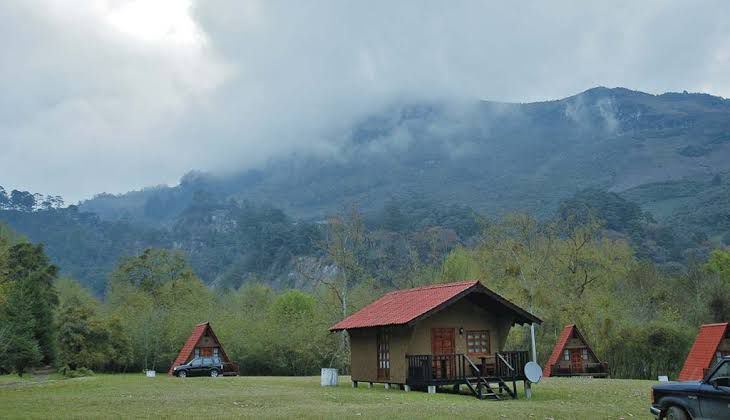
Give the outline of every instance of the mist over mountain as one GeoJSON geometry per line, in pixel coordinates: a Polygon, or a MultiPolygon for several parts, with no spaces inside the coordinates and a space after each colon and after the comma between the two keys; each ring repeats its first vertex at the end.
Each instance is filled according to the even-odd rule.
{"type": "MultiPolygon", "coordinates": [[[[436,202],[465,204],[492,215],[512,210],[522,210],[541,215],[553,213],[560,200],[586,188],[597,188],[615,192],[625,192],[642,186],[690,179],[701,182],[730,170],[730,101],[705,94],[671,93],[653,95],[621,88],[610,89],[599,87],[561,100],[522,104],[469,101],[394,105],[363,120],[342,135],[348,139],[340,149],[325,153],[303,156],[294,155],[271,161],[260,169],[225,176],[189,172],[176,187],[156,187],[117,196],[103,194],[81,203],[80,208],[110,220],[126,219],[151,224],[170,222],[189,203],[195,191],[202,190],[228,198],[266,203],[279,208],[296,218],[317,219],[354,203],[365,211],[379,208],[389,201],[425,198],[436,202]]],[[[658,197],[642,205],[650,206],[658,197]]]]}
{"type": "Polygon", "coordinates": [[[294,154],[270,161],[259,169],[224,175],[191,171],[175,186],[156,186],[119,195],[103,194],[66,208],[34,201],[32,193],[7,194],[0,219],[33,241],[44,243],[52,260],[98,293],[104,293],[108,274],[122,256],[137,255],[150,246],[183,250],[201,279],[212,286],[235,287],[255,278],[280,287],[311,287],[311,278],[332,270],[321,256],[322,224],[328,217],[356,207],[371,232],[366,265],[386,283],[393,273],[412,272],[413,264],[438,261],[457,247],[474,243],[486,223],[507,213],[524,212],[541,219],[594,215],[605,222],[605,230],[630,241],[639,258],[652,260],[665,269],[678,270],[730,239],[730,100],[704,94],[674,93],[655,95],[624,89],[598,87],[561,100],[521,104],[467,100],[395,104],[373,113],[342,133],[341,148],[294,154]]]}

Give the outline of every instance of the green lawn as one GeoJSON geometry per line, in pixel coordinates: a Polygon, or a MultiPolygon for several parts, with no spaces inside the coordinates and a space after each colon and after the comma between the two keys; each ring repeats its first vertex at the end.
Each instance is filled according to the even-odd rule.
{"type": "Polygon", "coordinates": [[[431,394],[415,391],[385,390],[382,385],[369,389],[363,386],[353,390],[348,378],[341,377],[340,387],[320,388],[318,377],[243,377],[178,379],[162,375],[155,378],[147,378],[141,374],[120,375],[98,375],[91,377],[64,380],[54,376],[46,379],[19,379],[15,376],[0,376],[0,418],[137,417],[242,417],[336,418],[347,417],[364,418],[443,418],[572,419],[606,418],[613,419],[649,418],[648,410],[651,381],[599,379],[546,379],[533,387],[533,400],[526,400],[520,385],[520,400],[481,401],[467,395],[431,394]]]}

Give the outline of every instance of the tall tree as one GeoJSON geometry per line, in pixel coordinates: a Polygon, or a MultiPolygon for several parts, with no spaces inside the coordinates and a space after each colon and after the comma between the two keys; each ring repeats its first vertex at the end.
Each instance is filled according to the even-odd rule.
{"type": "MultiPolygon", "coordinates": [[[[349,315],[350,306],[350,296],[352,288],[364,276],[364,268],[361,262],[361,258],[365,242],[365,229],[362,217],[357,208],[353,205],[345,213],[329,218],[326,235],[322,245],[328,259],[336,266],[337,270],[334,276],[320,277],[320,282],[330,290],[336,297],[340,307],[341,320],[349,315]]],[[[345,358],[348,351],[349,344],[346,333],[342,331],[339,352],[339,358],[345,358]]]]}
{"type": "Polygon", "coordinates": [[[149,248],[145,250],[141,255],[123,258],[117,268],[111,275],[111,283],[126,283],[142,290],[153,294],[157,292],[162,285],[174,280],[185,278],[193,278],[195,275],[181,252],[164,249],[149,248]]]}
{"type": "Polygon", "coordinates": [[[54,285],[58,272],[58,268],[50,263],[43,250],[43,246],[21,243],[11,247],[8,252],[6,274],[11,283],[8,301],[6,308],[15,314],[10,316],[16,318],[21,314],[30,318],[25,326],[31,328],[31,335],[41,350],[43,363],[52,364],[55,360],[54,308],[59,303],[54,285]]]}
{"type": "Polygon", "coordinates": [[[24,287],[25,285],[14,283],[9,291],[5,302],[0,311],[0,329],[6,337],[0,340],[0,344],[8,349],[0,361],[5,370],[14,370],[21,378],[27,367],[37,366],[43,359],[42,349],[35,334],[38,322],[29,303],[34,295],[29,287],[24,287]]]}
{"type": "Polygon", "coordinates": [[[109,334],[100,320],[96,319],[96,315],[93,309],[89,304],[78,297],[73,297],[61,306],[58,317],[59,335],[59,359],[62,364],[67,365],[70,369],[75,370],[82,367],[87,368],[93,368],[103,364],[108,352],[109,334]]]}

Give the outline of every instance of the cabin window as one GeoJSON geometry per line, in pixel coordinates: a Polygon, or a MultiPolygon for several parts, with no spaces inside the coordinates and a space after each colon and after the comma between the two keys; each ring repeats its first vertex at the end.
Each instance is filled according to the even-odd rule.
{"type": "Polygon", "coordinates": [[[214,357],[218,357],[219,355],[219,348],[215,347],[214,349],[213,347],[213,355],[214,357]]]}
{"type": "Polygon", "coordinates": [[[196,358],[200,356],[200,348],[195,348],[194,351],[194,357],[196,357],[196,358]]]}
{"type": "Polygon", "coordinates": [[[469,354],[490,354],[490,342],[489,331],[466,331],[467,346],[467,350],[469,354]]]}
{"type": "Polygon", "coordinates": [[[581,352],[583,361],[584,360],[588,360],[588,350],[587,348],[583,348],[581,352]]]}
{"type": "Polygon", "coordinates": [[[387,332],[381,331],[378,335],[378,365],[380,369],[389,369],[390,358],[389,345],[389,336],[387,332]]]}
{"type": "Polygon", "coordinates": [[[570,351],[568,350],[564,350],[563,357],[565,361],[570,361],[570,351]]]}
{"type": "Polygon", "coordinates": [[[385,379],[389,378],[390,359],[389,342],[389,335],[387,331],[383,330],[379,330],[377,336],[377,358],[378,368],[377,375],[379,379],[385,379]]]}

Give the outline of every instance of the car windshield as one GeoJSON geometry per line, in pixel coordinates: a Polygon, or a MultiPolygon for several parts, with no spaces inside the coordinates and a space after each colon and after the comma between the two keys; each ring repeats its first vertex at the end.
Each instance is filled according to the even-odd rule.
{"type": "Polygon", "coordinates": [[[195,358],[190,362],[191,366],[196,367],[201,366],[202,362],[202,359],[198,358],[195,358]]]}
{"type": "Polygon", "coordinates": [[[711,382],[720,380],[723,386],[727,386],[728,380],[730,377],[730,361],[724,361],[722,365],[716,370],[712,376],[709,381],[711,382]]]}

